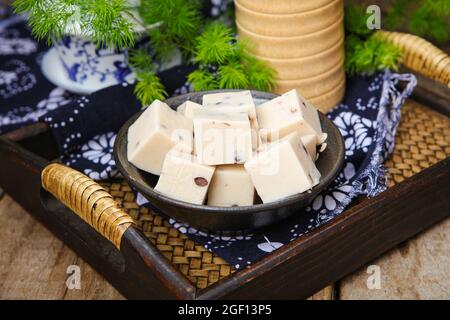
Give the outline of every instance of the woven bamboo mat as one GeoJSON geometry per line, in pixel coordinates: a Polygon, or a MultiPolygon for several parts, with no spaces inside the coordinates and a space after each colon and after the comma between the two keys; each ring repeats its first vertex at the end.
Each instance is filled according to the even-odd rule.
{"type": "Polygon", "coordinates": [[[186,236],[173,227],[164,219],[159,215],[143,207],[139,207],[135,201],[135,196],[131,189],[125,181],[120,182],[104,183],[102,185],[127,212],[135,220],[137,225],[162,254],[174,264],[198,288],[204,288],[216,282],[232,273],[233,271],[230,265],[220,257],[210,252],[201,245],[197,244],[186,236]]]}
{"type": "Polygon", "coordinates": [[[392,186],[403,181],[407,178],[412,176],[446,158],[450,155],[450,118],[447,117],[413,101],[408,101],[402,109],[402,116],[396,138],[396,142],[394,152],[392,156],[386,163],[388,170],[388,185],[392,186]]]}
{"type": "MultiPolygon", "coordinates": [[[[136,222],[138,226],[156,247],[199,289],[204,288],[227,276],[234,271],[224,260],[194,242],[174,228],[160,216],[144,208],[140,208],[135,202],[135,197],[130,187],[123,181],[121,182],[106,183],[102,184],[111,194],[128,212],[136,222]]],[[[389,170],[388,176],[389,186],[396,184],[445,158],[450,156],[450,119],[413,101],[408,101],[403,108],[401,121],[396,138],[396,146],[393,156],[386,163],[389,170]]]]}

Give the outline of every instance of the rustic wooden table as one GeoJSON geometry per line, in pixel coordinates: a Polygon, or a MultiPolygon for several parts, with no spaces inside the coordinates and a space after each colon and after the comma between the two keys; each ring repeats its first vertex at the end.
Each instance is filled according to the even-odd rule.
{"type": "Polygon", "coordinates": [[[118,292],[100,275],[95,271],[62,242],[54,236],[41,224],[32,217],[6,194],[0,201],[0,222],[3,231],[0,235],[0,299],[123,299],[122,295],[118,292]],[[71,265],[76,265],[80,267],[81,275],[81,290],[68,290],[66,285],[67,269],[71,265]]]}
{"type": "MultiPolygon", "coordinates": [[[[11,199],[8,195],[4,195],[0,201],[0,223],[3,231],[0,235],[0,299],[123,299],[122,295],[118,292],[101,276],[11,199]],[[67,289],[67,268],[72,265],[77,265],[81,272],[81,289],[67,289]]],[[[369,290],[367,286],[368,275],[366,266],[332,286],[326,288],[312,297],[317,300],[334,299],[450,299],[450,219],[448,219],[419,235],[369,264],[380,266],[380,289],[369,290]]]]}

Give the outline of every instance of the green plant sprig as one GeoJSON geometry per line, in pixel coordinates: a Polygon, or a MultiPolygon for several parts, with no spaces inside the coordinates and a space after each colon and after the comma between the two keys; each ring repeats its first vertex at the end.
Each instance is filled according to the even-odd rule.
{"type": "Polygon", "coordinates": [[[147,46],[144,46],[140,48],[130,50],[128,60],[130,66],[136,75],[137,83],[134,88],[134,92],[136,97],[141,103],[144,106],[148,105],[156,99],[163,100],[168,96],[159,78],[156,74],[156,69],[147,46]]]}
{"type": "Polygon", "coordinates": [[[100,46],[104,45],[121,48],[126,47],[132,47],[135,41],[134,36],[134,24],[124,16],[130,11],[125,0],[16,0],[13,4],[16,13],[27,13],[29,18],[29,23],[32,29],[33,36],[40,40],[44,39],[49,43],[54,40],[60,39],[67,34],[75,34],[81,36],[90,38],[100,46]]]}
{"type": "Polygon", "coordinates": [[[447,41],[449,39],[450,25],[450,0],[395,0],[392,5],[388,10],[384,22],[385,26],[389,29],[395,29],[405,25],[410,32],[423,37],[424,36],[431,38],[440,43],[447,41]]]}
{"type": "Polygon", "coordinates": [[[387,42],[378,35],[375,34],[370,36],[367,40],[362,40],[353,34],[346,37],[346,53],[345,66],[346,72],[351,75],[360,74],[367,74],[369,75],[381,70],[390,69],[397,71],[402,57],[400,50],[393,45],[387,42]]]}
{"type": "Polygon", "coordinates": [[[167,93],[164,88],[161,82],[159,77],[153,72],[149,71],[143,72],[137,72],[136,76],[138,80],[134,88],[134,92],[136,96],[143,106],[147,106],[156,99],[163,100],[167,97],[167,93]]]}
{"type": "Polygon", "coordinates": [[[345,47],[345,70],[349,75],[362,74],[370,75],[378,71],[386,69],[398,70],[402,57],[401,50],[380,37],[366,26],[367,14],[364,7],[356,5],[346,5],[345,10],[345,28],[346,32],[345,47]]]}
{"type": "Polygon", "coordinates": [[[145,25],[157,25],[159,26],[148,31],[153,50],[158,58],[162,60],[170,56],[174,49],[178,47],[183,49],[183,53],[188,56],[192,55],[192,45],[195,38],[198,34],[201,26],[200,0],[142,0],[139,9],[140,15],[145,25]]]}
{"type": "Polygon", "coordinates": [[[345,30],[347,34],[352,34],[356,35],[360,37],[366,37],[370,35],[373,31],[367,28],[367,20],[369,16],[366,12],[365,8],[360,5],[345,5],[345,11],[344,18],[345,30]]]}
{"type": "Polygon", "coordinates": [[[138,79],[133,92],[143,105],[147,105],[155,99],[163,99],[168,96],[157,74],[153,58],[159,61],[166,59],[177,49],[181,51],[186,61],[194,63],[199,67],[187,77],[196,90],[227,88],[251,88],[261,90],[270,90],[274,85],[274,71],[248,53],[248,44],[235,39],[233,29],[221,23],[208,23],[201,18],[201,0],[141,0],[137,8],[130,8],[127,0],[15,0],[14,5],[16,13],[27,13],[34,36],[40,40],[45,39],[49,42],[60,39],[67,34],[75,34],[89,38],[99,46],[104,45],[115,48],[129,48],[129,64],[138,79]],[[135,48],[136,39],[140,37],[135,31],[139,24],[149,36],[149,45],[141,48],[135,48]],[[135,16],[136,9],[140,17],[135,16]]]}
{"type": "Polygon", "coordinates": [[[204,32],[195,40],[195,48],[196,54],[194,58],[200,67],[188,76],[188,81],[192,83],[194,90],[198,91],[203,90],[209,90],[222,88],[231,89],[240,89],[247,88],[265,91],[270,90],[274,85],[274,78],[275,72],[260,61],[249,54],[248,44],[240,40],[236,40],[233,35],[231,28],[227,27],[221,23],[215,22],[206,26],[204,32]]]}

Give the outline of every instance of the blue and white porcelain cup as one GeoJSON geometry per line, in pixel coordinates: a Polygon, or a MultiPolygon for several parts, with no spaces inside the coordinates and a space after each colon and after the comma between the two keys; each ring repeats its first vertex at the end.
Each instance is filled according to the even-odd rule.
{"type": "Polygon", "coordinates": [[[80,85],[97,90],[110,86],[126,82],[130,82],[135,77],[127,64],[127,50],[118,50],[106,47],[99,47],[90,40],[77,36],[72,35],[63,37],[62,39],[54,42],[54,47],[64,68],[68,81],[80,85]]]}

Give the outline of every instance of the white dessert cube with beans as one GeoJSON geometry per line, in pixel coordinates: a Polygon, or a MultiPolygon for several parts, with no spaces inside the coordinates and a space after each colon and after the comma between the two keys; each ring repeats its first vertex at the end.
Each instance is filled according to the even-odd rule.
{"type": "Polygon", "coordinates": [[[294,90],[292,90],[284,94],[257,107],[257,114],[260,130],[263,140],[271,142],[278,140],[295,131],[299,131],[301,135],[313,134],[316,135],[318,143],[322,143],[324,138],[317,110],[294,90]]]}
{"type": "Polygon", "coordinates": [[[258,134],[259,128],[255,104],[252,97],[251,92],[247,90],[247,91],[228,92],[220,93],[207,94],[203,96],[203,107],[213,108],[216,107],[221,108],[244,109],[248,114],[249,119],[252,132],[252,143],[254,151],[258,146],[258,134]]]}
{"type": "Polygon", "coordinates": [[[310,156],[313,161],[317,160],[316,159],[317,145],[317,139],[316,135],[312,134],[307,135],[301,136],[302,141],[304,146],[305,146],[307,152],[310,156]]]}
{"type": "Polygon", "coordinates": [[[202,108],[202,105],[199,104],[191,101],[186,101],[177,108],[177,112],[181,113],[184,116],[192,120],[194,115],[194,111],[200,108],[202,108]]]}
{"type": "Polygon", "coordinates": [[[157,184],[155,190],[165,195],[173,198],[179,200],[196,204],[203,204],[205,201],[214,171],[215,171],[215,167],[200,164],[194,156],[175,151],[167,153],[163,164],[162,171],[157,184]]]}
{"type": "Polygon", "coordinates": [[[263,150],[259,151],[256,156],[249,161],[245,163],[245,168],[250,175],[258,194],[264,203],[276,201],[292,195],[304,192],[310,189],[319,183],[320,174],[310,156],[307,152],[304,146],[300,135],[297,131],[286,137],[269,145],[263,150]]]}
{"type": "Polygon", "coordinates": [[[193,125],[194,123],[194,141],[197,156],[201,164],[212,165],[243,163],[251,157],[252,153],[252,145],[250,124],[246,112],[229,110],[224,110],[221,108],[202,108],[194,112],[193,125]]]}
{"type": "Polygon", "coordinates": [[[239,206],[246,206],[254,204],[255,190],[249,174],[245,170],[243,165],[233,164],[235,165],[221,165],[216,167],[208,194],[208,205],[217,206],[224,206],[228,207],[239,206]]]}
{"type": "Polygon", "coordinates": [[[166,104],[156,99],[129,128],[128,133],[127,156],[129,161],[138,168],[156,175],[161,173],[162,166],[166,153],[175,146],[184,152],[191,153],[193,148],[193,125],[191,120],[178,113],[173,110],[166,104]]]}

